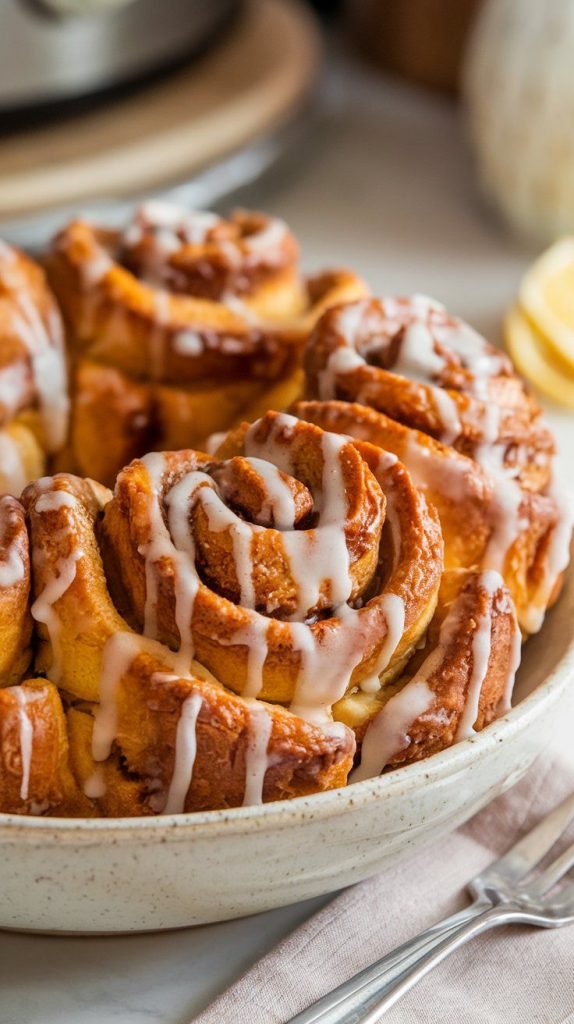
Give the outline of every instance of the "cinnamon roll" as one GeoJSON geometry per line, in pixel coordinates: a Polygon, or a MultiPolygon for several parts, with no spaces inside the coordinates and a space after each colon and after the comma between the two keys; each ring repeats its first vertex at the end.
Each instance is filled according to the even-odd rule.
{"type": "Polygon", "coordinates": [[[147,451],[202,447],[206,437],[243,419],[253,419],[269,408],[284,408],[301,392],[301,350],[316,320],[331,304],[365,296],[367,288],[351,271],[332,271],[304,280],[298,269],[298,246],[284,222],[261,214],[238,211],[227,220],[203,211],[188,211],[159,202],[144,203],[124,232],[102,229],[83,221],[72,222],[55,240],[47,262],[50,279],[65,315],[73,358],[71,446],[64,466],[111,484],[124,464],[147,451]]]}
{"type": "MultiPolygon", "coordinates": [[[[31,612],[36,625],[38,644],[36,668],[58,687],[67,725],[67,764],[78,793],[89,802],[90,813],[108,815],[152,814],[227,807],[312,793],[344,784],[352,764],[355,743],[352,731],[331,721],[309,722],[274,700],[237,693],[213,675],[192,644],[191,626],[178,605],[177,619],[183,634],[171,648],[156,637],[171,624],[154,582],[155,552],[169,543],[154,513],[153,503],[163,501],[162,492],[153,490],[147,510],[136,490],[128,514],[149,520],[148,615],[139,631],[137,599],[131,606],[128,576],[117,573],[116,517],[123,514],[122,477],[115,498],[88,481],[62,474],[31,485],[23,495],[29,518],[35,592],[31,612]]],[[[204,455],[189,452],[167,456],[157,455],[124,471],[128,484],[133,471],[151,475],[154,458],[181,467],[181,483],[196,475],[193,457],[204,467],[210,464],[204,455]]],[[[183,546],[171,565],[178,577],[178,595],[193,618],[193,590],[185,590],[192,577],[188,552],[183,546]]],[[[74,813],[68,791],[59,804],[54,796],[45,813],[74,813]]],[[[33,729],[32,746],[39,744],[38,760],[47,756],[49,736],[33,729]]],[[[164,569],[168,556],[159,554],[159,569],[164,569]]],[[[39,795],[29,786],[30,799],[40,803],[39,795]]]]}
{"type": "Polygon", "coordinates": [[[568,562],[572,515],[552,480],[553,438],[532,395],[514,372],[507,357],[432,300],[417,296],[410,299],[367,300],[327,310],[313,333],[305,356],[308,398],[321,400],[298,405],[296,413],[330,430],[334,429],[380,444],[400,457],[439,511],[445,536],[447,565],[482,568],[499,572],[508,584],[525,634],[539,629],[546,610],[558,594],[561,576],[568,562]],[[472,529],[461,531],[462,516],[471,515],[472,529]]]}
{"type": "Polygon", "coordinates": [[[437,518],[396,461],[386,462],[375,447],[362,454],[346,439],[284,414],[269,413],[251,426],[241,426],[227,438],[216,458],[188,452],[149,455],[120,473],[113,501],[106,507],[103,531],[112,566],[122,565],[120,586],[138,628],[174,649],[185,646],[230,689],[248,696],[283,703],[311,721],[322,724],[331,722],[333,705],[357,684],[374,675],[394,676],[407,661],[434,612],[442,568],[442,542],[437,518]]]}
{"type": "Polygon", "coordinates": [[[28,482],[46,471],[49,459],[63,447],[66,439],[68,412],[68,401],[65,357],[63,349],[63,326],[58,308],[40,267],[18,250],[0,241],[0,491],[19,495],[28,482]]]}

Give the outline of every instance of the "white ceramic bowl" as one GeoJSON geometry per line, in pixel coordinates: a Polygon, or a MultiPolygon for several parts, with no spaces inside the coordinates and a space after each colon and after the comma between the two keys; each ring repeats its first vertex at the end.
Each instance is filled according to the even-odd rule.
{"type": "Polygon", "coordinates": [[[389,773],[384,776],[321,795],[256,807],[149,819],[82,820],[32,818],[0,814],[0,927],[53,932],[111,933],[175,928],[247,915],[329,892],[381,871],[399,856],[407,856],[439,835],[446,835],[520,778],[551,739],[559,718],[570,714],[574,677],[574,571],[570,571],[559,603],[548,616],[541,633],[527,643],[518,681],[515,706],[507,715],[474,737],[422,762],[389,773]]]}

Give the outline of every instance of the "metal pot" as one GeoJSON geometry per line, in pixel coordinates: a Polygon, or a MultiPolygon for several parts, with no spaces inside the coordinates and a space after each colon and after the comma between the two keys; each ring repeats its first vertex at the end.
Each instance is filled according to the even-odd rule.
{"type": "Polygon", "coordinates": [[[140,79],[163,69],[204,48],[213,36],[240,5],[240,0],[0,0],[0,112],[10,112],[69,101],[140,79]]]}

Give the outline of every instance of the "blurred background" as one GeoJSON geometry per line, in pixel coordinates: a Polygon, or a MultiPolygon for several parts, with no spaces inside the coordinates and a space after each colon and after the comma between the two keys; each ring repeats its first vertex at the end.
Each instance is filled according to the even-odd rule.
{"type": "MultiPolygon", "coordinates": [[[[38,250],[61,222],[80,209],[113,224],[125,220],[133,200],[159,193],[186,205],[227,210],[238,203],[285,217],[301,243],[306,267],[346,263],[365,276],[376,293],[421,291],[435,296],[495,340],[501,340],[504,315],[520,301],[521,281],[528,266],[545,245],[574,230],[574,64],[574,2],[570,0],[349,0],[69,0],[0,0],[0,232],[8,239],[38,250]]],[[[556,362],[552,341],[531,322],[525,345],[535,352],[521,367],[553,403],[574,406],[574,357],[556,362]]],[[[570,310],[559,310],[574,336],[574,299],[570,310]]],[[[574,284],[572,259],[566,289],[574,284]]]]}

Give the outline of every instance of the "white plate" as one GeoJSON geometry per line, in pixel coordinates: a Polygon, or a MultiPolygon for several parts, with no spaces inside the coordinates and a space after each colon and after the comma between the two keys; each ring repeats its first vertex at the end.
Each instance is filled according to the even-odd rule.
{"type": "Polygon", "coordinates": [[[426,760],[389,773],[385,776],[324,794],[261,806],[165,817],[154,819],[53,819],[0,815],[0,927],[55,932],[108,933],[167,929],[212,922],[259,912],[336,890],[384,869],[399,856],[408,855],[441,834],[447,834],[520,778],[551,739],[557,718],[571,712],[574,675],[574,570],[569,571],[561,601],[548,616],[541,633],[526,644],[516,690],[517,704],[509,713],[476,736],[426,760]]]}

